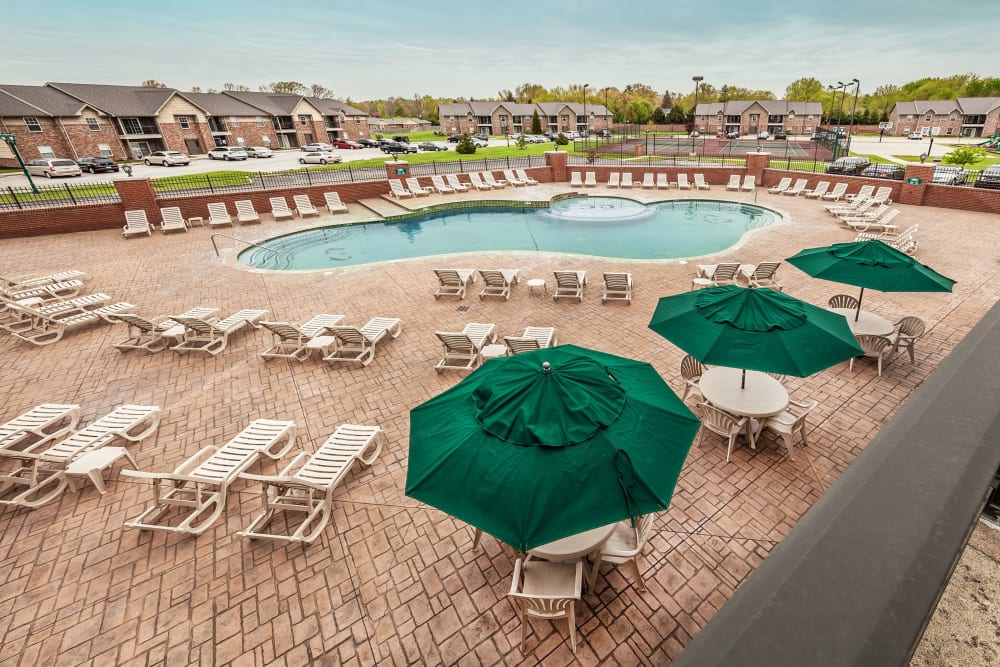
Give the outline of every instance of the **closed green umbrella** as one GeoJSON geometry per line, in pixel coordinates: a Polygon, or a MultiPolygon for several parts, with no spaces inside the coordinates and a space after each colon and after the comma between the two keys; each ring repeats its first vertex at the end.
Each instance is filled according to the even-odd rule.
{"type": "Polygon", "coordinates": [[[806,377],[840,362],[863,354],[843,317],[780,292],[766,288],[751,289],[735,286],[720,286],[660,298],[648,327],[703,363],[801,377],[806,377]]]}
{"type": "Polygon", "coordinates": [[[457,385],[412,410],[406,495],[435,507],[523,551],[603,525],[667,508],[682,466],[700,422],[649,364],[579,347],[565,345],[489,361],[457,385]]]}
{"type": "Polygon", "coordinates": [[[829,246],[803,250],[786,261],[811,276],[835,282],[861,287],[856,317],[860,314],[860,303],[866,287],[886,292],[951,292],[955,282],[905,254],[878,240],[834,244],[829,246]]]}

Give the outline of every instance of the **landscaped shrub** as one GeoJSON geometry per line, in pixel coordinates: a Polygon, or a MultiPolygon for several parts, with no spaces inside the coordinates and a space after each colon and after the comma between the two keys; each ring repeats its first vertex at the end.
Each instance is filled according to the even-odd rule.
{"type": "Polygon", "coordinates": [[[560,145],[568,145],[569,141],[561,131],[555,140],[555,144],[560,145]]]}
{"type": "Polygon", "coordinates": [[[455,149],[458,154],[474,154],[476,151],[476,146],[472,141],[470,136],[467,132],[462,134],[462,136],[455,149]]]}

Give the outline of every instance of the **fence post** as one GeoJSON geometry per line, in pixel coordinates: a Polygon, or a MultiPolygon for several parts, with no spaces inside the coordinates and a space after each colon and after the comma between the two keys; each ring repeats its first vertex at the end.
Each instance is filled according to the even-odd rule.
{"type": "Polygon", "coordinates": [[[71,200],[73,204],[77,204],[72,192],[72,190],[67,184],[65,185],[64,185],[71,200]]]}
{"type": "Polygon", "coordinates": [[[210,178],[206,173],[205,178],[209,188],[210,192],[214,194],[214,188],[210,179],[210,178]]]}
{"type": "Polygon", "coordinates": [[[8,186],[7,188],[14,202],[18,209],[23,209],[24,208],[21,204],[17,197],[17,196],[12,187],[8,186]]]}
{"type": "Polygon", "coordinates": [[[312,183],[310,170],[307,168],[304,169],[306,175],[308,184],[311,186],[314,183],[312,183]]]}
{"type": "Polygon", "coordinates": [[[351,183],[352,182],[356,181],[355,180],[352,167],[349,163],[348,167],[348,171],[351,183]]]}

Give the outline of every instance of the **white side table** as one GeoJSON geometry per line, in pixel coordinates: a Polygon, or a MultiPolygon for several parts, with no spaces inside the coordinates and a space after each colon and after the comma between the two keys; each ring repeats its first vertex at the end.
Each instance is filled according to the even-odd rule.
{"type": "Polygon", "coordinates": [[[192,227],[196,225],[203,227],[204,225],[204,218],[200,216],[194,216],[187,219],[188,227],[192,227]]]}
{"type": "Polygon", "coordinates": [[[328,335],[312,337],[306,344],[306,348],[311,356],[314,350],[320,350],[322,356],[325,357],[330,354],[329,348],[336,343],[336,337],[328,335]]]}
{"type": "Polygon", "coordinates": [[[533,278],[526,281],[529,291],[529,295],[533,294],[535,289],[541,289],[543,294],[547,294],[546,280],[539,278],[533,278]]]}
{"type": "Polygon", "coordinates": [[[506,345],[496,344],[491,344],[483,347],[480,354],[484,362],[490,360],[507,356],[507,349],[506,345]]]}
{"type": "Polygon", "coordinates": [[[125,447],[102,447],[91,451],[72,461],[65,470],[70,487],[75,490],[74,476],[88,476],[94,483],[100,494],[105,494],[107,490],[102,477],[102,472],[124,456],[137,470],[139,466],[125,447]]]}
{"type": "Polygon", "coordinates": [[[701,277],[697,277],[692,279],[692,283],[691,290],[699,289],[709,287],[713,285],[713,281],[707,278],[701,277]]]}

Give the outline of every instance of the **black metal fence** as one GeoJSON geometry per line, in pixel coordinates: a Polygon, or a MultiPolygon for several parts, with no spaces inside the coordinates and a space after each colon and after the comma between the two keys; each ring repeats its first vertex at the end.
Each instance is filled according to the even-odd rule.
{"type": "Polygon", "coordinates": [[[547,166],[546,156],[515,156],[517,157],[486,158],[439,162],[418,163],[410,165],[410,173],[414,176],[426,176],[440,174],[503,170],[510,169],[521,169],[547,166]]]}
{"type": "Polygon", "coordinates": [[[104,183],[74,184],[68,182],[58,185],[37,186],[37,192],[26,186],[0,186],[0,210],[17,210],[37,208],[48,208],[98,203],[114,203],[120,201],[117,191],[111,182],[104,183]]]}
{"type": "Polygon", "coordinates": [[[588,155],[570,154],[567,162],[569,166],[597,166],[636,167],[650,166],[655,167],[682,167],[689,168],[712,167],[746,167],[746,157],[741,155],[727,156],[715,156],[696,154],[687,156],[669,155],[646,155],[637,157],[633,155],[616,154],[606,155],[600,154],[592,156],[588,155]]]}
{"type": "Polygon", "coordinates": [[[251,173],[239,171],[158,178],[152,181],[153,187],[160,199],[177,198],[200,194],[206,194],[275,190],[316,185],[327,185],[386,180],[386,172],[384,166],[366,167],[356,167],[348,166],[336,169],[306,168],[285,172],[263,172],[251,173]]]}

